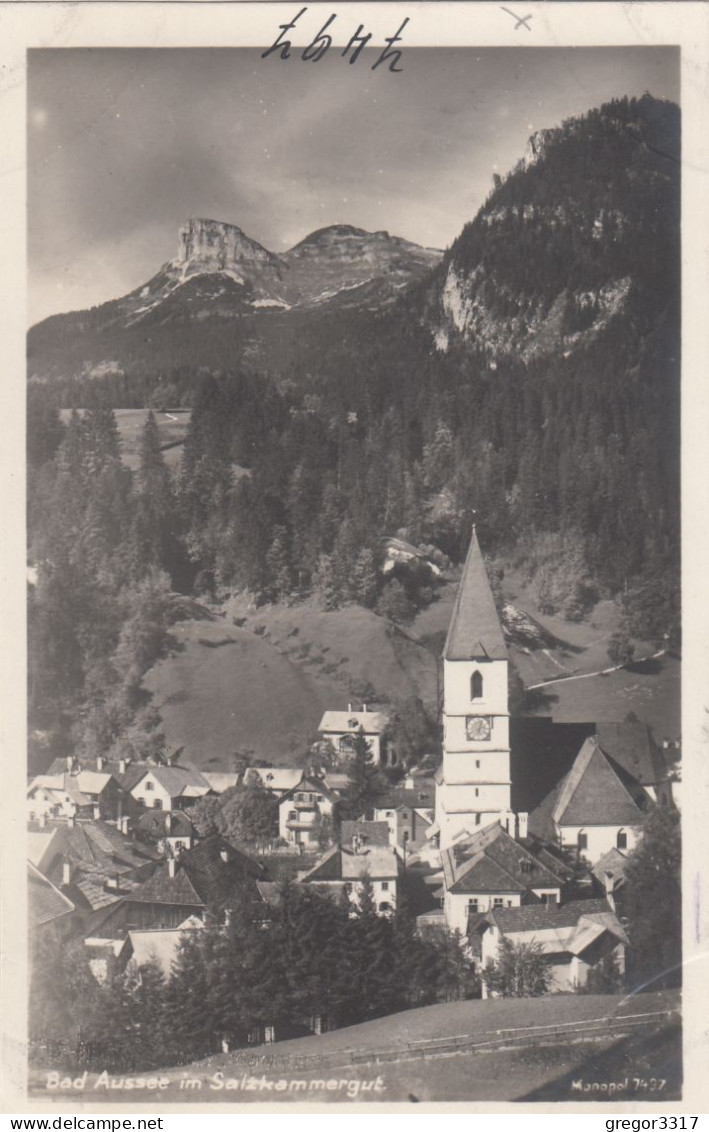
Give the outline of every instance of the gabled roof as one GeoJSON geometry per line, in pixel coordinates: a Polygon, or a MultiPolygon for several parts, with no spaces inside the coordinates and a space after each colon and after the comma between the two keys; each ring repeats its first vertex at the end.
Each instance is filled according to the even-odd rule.
{"type": "Polygon", "coordinates": [[[614,825],[636,824],[642,819],[642,812],[599,746],[596,737],[592,736],[585,741],[571,769],[562,782],[552,812],[552,817],[557,826],[614,825]]]}
{"type": "Polygon", "coordinates": [[[441,853],[446,889],[454,894],[497,892],[523,892],[538,888],[559,888],[563,881],[529,849],[510,836],[500,823],[495,823],[458,841],[441,853]]]}
{"type": "Polygon", "coordinates": [[[358,854],[338,846],[332,846],[311,869],[300,878],[303,883],[333,880],[361,880],[368,876],[372,880],[397,878],[399,871],[399,861],[393,848],[376,846],[366,847],[358,854]]]}
{"type": "Polygon", "coordinates": [[[350,846],[356,834],[360,837],[363,845],[380,846],[389,846],[389,824],[385,821],[346,820],[341,822],[340,831],[340,844],[350,846]]]}
{"type": "Polygon", "coordinates": [[[375,735],[382,734],[387,728],[389,721],[389,717],[387,713],[380,711],[337,711],[331,710],[324,713],[318,727],[318,732],[333,733],[349,733],[356,734],[361,729],[365,735],[375,735]]]}
{"type": "Polygon", "coordinates": [[[143,903],[172,904],[220,909],[226,904],[236,888],[244,884],[252,884],[264,873],[260,865],[215,834],[180,854],[176,862],[175,876],[170,876],[167,862],[157,868],[151,877],[132,893],[131,899],[143,903]],[[227,852],[227,861],[222,860],[222,852],[227,852]]]}
{"type": "Polygon", "coordinates": [[[133,790],[149,773],[167,791],[171,798],[177,798],[181,796],[201,796],[210,790],[209,784],[200,772],[184,767],[174,766],[159,765],[148,766],[134,785],[133,790]]]}
{"type": "Polygon", "coordinates": [[[495,605],[487,573],[474,527],[470,546],[463,570],[443,652],[444,660],[468,660],[472,659],[507,660],[507,651],[498,615],[495,605]]]}
{"type": "Polygon", "coordinates": [[[263,785],[270,790],[282,792],[289,790],[299,782],[303,776],[303,769],[273,766],[271,767],[248,767],[244,773],[243,782],[246,786],[250,779],[256,778],[260,779],[263,785]]]}
{"type": "Polygon", "coordinates": [[[627,856],[615,847],[613,847],[597,861],[591,870],[596,878],[604,885],[608,878],[616,886],[624,882],[628,860],[627,856]]]}
{"type": "Polygon", "coordinates": [[[435,791],[436,785],[434,779],[421,779],[414,788],[398,787],[391,787],[377,799],[374,809],[378,811],[389,809],[398,809],[403,808],[419,810],[433,809],[435,805],[435,791]]]}
{"type": "Polygon", "coordinates": [[[91,803],[93,795],[100,795],[107,788],[113,777],[110,773],[83,770],[76,773],[70,773],[66,771],[51,775],[47,774],[36,776],[30,783],[28,787],[28,795],[33,794],[37,789],[65,794],[78,805],[86,805],[91,803]]]}
{"type": "Polygon", "coordinates": [[[211,772],[203,771],[202,776],[210,786],[210,789],[216,793],[222,793],[229,789],[238,786],[239,776],[237,773],[233,773],[211,772]]]}
{"type": "Polygon", "coordinates": [[[620,722],[602,723],[596,724],[596,735],[599,745],[605,754],[642,785],[654,785],[666,780],[668,776],[667,766],[661,750],[654,741],[649,726],[638,720],[620,722]]]}
{"type": "Polygon", "coordinates": [[[131,963],[139,967],[152,961],[156,962],[163,974],[169,976],[181,942],[185,935],[203,929],[203,922],[195,917],[191,917],[176,929],[132,930],[127,934],[132,948],[131,963]]]}
{"type": "Polygon", "coordinates": [[[311,793],[317,793],[321,794],[334,804],[339,801],[340,795],[333,789],[327,785],[324,778],[317,777],[313,775],[304,775],[298,782],[283,794],[278,801],[280,805],[289,800],[298,792],[302,790],[311,793]]]}
{"type": "Polygon", "coordinates": [[[38,927],[69,915],[75,910],[75,905],[28,860],[28,919],[31,927],[38,927]]]}
{"type": "Polygon", "coordinates": [[[41,828],[27,830],[27,856],[32,865],[40,869],[44,865],[51,866],[53,858],[59,853],[63,851],[64,841],[62,830],[58,825],[41,828]]]}
{"type": "MultiPolygon", "coordinates": [[[[100,768],[98,759],[82,757],[76,760],[84,770],[111,774],[124,791],[129,792],[141,778],[146,770],[152,769],[160,764],[145,760],[115,759],[102,758],[100,768]]],[[[50,776],[64,773],[67,768],[67,759],[59,757],[54,759],[47,772],[50,776]]]]}

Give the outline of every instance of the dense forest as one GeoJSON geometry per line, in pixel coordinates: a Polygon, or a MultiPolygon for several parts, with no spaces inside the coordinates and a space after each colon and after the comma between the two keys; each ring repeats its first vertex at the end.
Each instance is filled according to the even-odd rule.
{"type": "MultiPolygon", "coordinates": [[[[30,598],[31,702],[35,727],[103,750],[133,734],[137,746],[158,733],[139,692],[142,675],[167,644],[170,620],[181,615],[177,595],[246,590],[263,602],[314,596],[328,609],[353,600],[402,622],[430,597],[430,579],[415,572],[384,581],[379,573],[383,537],[397,534],[461,561],[474,519],[485,552],[513,557],[532,574],[542,565],[565,576],[560,605],[571,615],[599,595],[620,597],[630,632],[649,638],[679,640],[679,342],[678,108],[647,97],[615,102],[544,135],[542,152],[497,183],[487,202],[432,273],[385,309],[332,309],[326,316],[274,314],[173,320],[143,331],[104,326],[103,357],[119,357],[121,372],[89,377],[79,368],[28,385],[30,562],[39,572],[30,598]],[[112,407],[191,405],[191,422],[178,474],[166,470],[152,419],[146,426],[140,470],[134,476],[122,465],[112,407]],[[445,314],[441,288],[452,266],[503,337],[449,329],[447,349],[437,349],[433,334],[445,314]],[[554,308],[561,312],[553,341],[529,333],[554,308]],[[604,309],[602,291],[620,278],[627,281],[615,309],[604,309]],[[56,410],[73,406],[87,410],[63,426],[56,410]],[[526,347],[509,348],[526,319],[526,347]]],[[[78,349],[82,340],[72,315],[61,333],[78,349]]],[[[35,329],[33,351],[56,318],[35,329]]]]}

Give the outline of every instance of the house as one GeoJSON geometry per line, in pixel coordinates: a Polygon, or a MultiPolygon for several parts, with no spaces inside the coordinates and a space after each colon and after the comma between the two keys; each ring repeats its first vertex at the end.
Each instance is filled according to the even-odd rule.
{"type": "Polygon", "coordinates": [[[374,765],[396,765],[397,755],[386,735],[390,720],[387,713],[380,711],[371,711],[365,703],[360,711],[354,709],[350,703],[347,711],[326,711],[323,715],[318,728],[321,739],[329,742],[339,760],[346,760],[353,754],[355,737],[360,734],[365,738],[374,765]]]}
{"type": "Polygon", "coordinates": [[[91,936],[109,939],[123,938],[129,931],[175,929],[190,917],[205,918],[208,914],[221,915],[232,897],[245,892],[259,903],[256,881],[264,875],[263,868],[242,852],[231,846],[218,835],[214,834],[187,850],[158,864],[151,876],[141,884],[132,888],[116,906],[111,908],[98,927],[94,926],[91,936]]]}
{"type": "Polygon", "coordinates": [[[305,847],[316,848],[323,839],[323,820],[331,822],[339,799],[339,794],[326,786],[324,778],[304,774],[297,784],[282,795],[279,801],[279,836],[284,841],[305,847]]]}
{"type": "Polygon", "coordinates": [[[466,934],[470,915],[486,913],[497,908],[519,907],[524,904],[559,904],[564,880],[531,850],[511,836],[499,822],[458,840],[451,846],[441,852],[444,884],[444,912],[447,925],[450,930],[466,934]]]}
{"type": "Polygon", "coordinates": [[[396,910],[398,883],[401,865],[396,853],[391,847],[361,846],[356,849],[335,845],[323,855],[309,871],[299,876],[299,883],[312,884],[324,893],[336,897],[344,893],[354,908],[359,906],[366,881],[371,881],[373,902],[376,911],[383,914],[389,914],[396,910]]]}
{"type": "Polygon", "coordinates": [[[507,939],[516,945],[533,943],[539,946],[551,971],[550,992],[569,992],[585,985],[590,969],[607,956],[614,956],[620,973],[624,972],[627,935],[605,898],[569,902],[561,906],[540,904],[515,907],[494,908],[481,918],[476,917],[471,924],[471,948],[478,956],[482,968],[498,959],[500,940],[507,939]]]}
{"type": "Polygon", "coordinates": [[[211,792],[210,784],[199,771],[176,765],[166,765],[154,764],[145,769],[130,791],[134,800],[143,807],[169,811],[187,808],[199,798],[203,797],[211,792]]]}
{"type": "Polygon", "coordinates": [[[303,770],[299,768],[273,766],[271,767],[248,767],[244,773],[242,781],[243,785],[247,787],[250,782],[259,781],[274,797],[279,798],[292,789],[298,784],[303,776],[303,770]]]}
{"type": "Polygon", "coordinates": [[[373,811],[374,822],[386,821],[389,826],[390,832],[390,844],[413,851],[425,843],[428,832],[433,825],[435,808],[435,784],[433,780],[421,779],[407,779],[404,786],[391,788],[377,803],[373,811]]]}
{"type": "Polygon", "coordinates": [[[358,844],[362,849],[371,846],[386,847],[391,845],[389,823],[385,821],[368,821],[360,819],[355,821],[347,820],[341,822],[339,842],[344,847],[354,847],[358,844]]]}
{"type": "Polygon", "coordinates": [[[150,846],[137,844],[113,825],[101,820],[77,821],[71,818],[66,821],[31,829],[29,835],[31,850],[40,859],[43,873],[75,906],[77,917],[85,926],[93,922],[95,916],[117,902],[147,879],[155,867],[157,855],[150,846]],[[52,836],[55,827],[60,829],[61,837],[52,836]]]}
{"type": "Polygon", "coordinates": [[[159,810],[153,809],[142,812],[132,823],[136,839],[153,845],[161,856],[175,856],[184,850],[191,849],[196,840],[194,828],[188,810],[159,810]]]}
{"type": "Polygon", "coordinates": [[[212,772],[202,771],[201,774],[209,786],[211,792],[215,794],[223,794],[226,790],[235,788],[239,782],[239,775],[235,773],[212,772]]]}
{"type": "Polygon", "coordinates": [[[60,891],[32,862],[28,860],[28,923],[31,935],[32,946],[35,946],[41,937],[48,935],[54,940],[70,934],[73,928],[75,908],[71,900],[60,891]]]}
{"type": "Polygon", "coordinates": [[[127,935],[129,957],[127,961],[127,970],[138,973],[141,967],[151,962],[156,963],[163,975],[168,978],[177,955],[180,945],[185,936],[203,930],[203,921],[199,918],[194,916],[188,918],[175,929],[144,930],[131,930],[127,935]]]}
{"type": "Polygon", "coordinates": [[[604,753],[595,734],[585,740],[569,771],[529,816],[529,829],[539,837],[573,849],[593,864],[612,848],[624,851],[633,849],[638,840],[645,811],[652,803],[642,786],[604,753]]]}
{"type": "Polygon", "coordinates": [[[95,771],[80,768],[70,771],[65,769],[57,773],[36,776],[30,783],[27,793],[28,820],[32,822],[44,818],[72,818],[79,817],[116,819],[120,813],[123,793],[118,783],[111,773],[104,771],[95,771]]]}

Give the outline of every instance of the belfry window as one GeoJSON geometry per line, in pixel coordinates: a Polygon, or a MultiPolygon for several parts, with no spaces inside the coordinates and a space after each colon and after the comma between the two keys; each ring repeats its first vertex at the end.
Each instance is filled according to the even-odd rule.
{"type": "Polygon", "coordinates": [[[475,700],[482,699],[483,693],[483,679],[482,674],[478,671],[474,671],[471,677],[471,700],[475,700]]]}

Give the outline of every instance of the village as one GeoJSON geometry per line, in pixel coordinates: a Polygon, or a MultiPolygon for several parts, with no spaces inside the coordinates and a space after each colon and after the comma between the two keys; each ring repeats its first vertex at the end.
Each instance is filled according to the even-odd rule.
{"type": "MultiPolygon", "coordinates": [[[[383,918],[393,918],[402,902],[413,913],[420,938],[450,932],[480,977],[481,996],[500,994],[494,975],[504,949],[539,955],[546,971],[543,989],[547,994],[579,992],[599,970],[612,970],[621,986],[629,942],[627,926],[617,907],[629,861],[650,812],[675,808],[669,760],[647,725],[637,719],[578,727],[539,720],[521,731],[508,712],[508,651],[474,527],[442,656],[442,759],[434,776],[412,766],[390,783],[381,772],[398,764],[385,710],[368,703],[322,714],[310,767],[252,766],[234,773],[199,771],[182,761],[59,759],[30,782],[27,794],[29,907],[32,942],[81,940],[94,978],[100,984],[154,962],[167,978],[183,944],[210,923],[227,922],[234,893],[247,891],[257,919],[266,926],[288,883],[346,904],[352,917],[365,904],[383,918]],[[247,848],[212,820],[228,797],[262,814],[260,832],[247,848]],[[352,777],[377,774],[378,791],[358,813],[352,811],[352,777]]],[[[252,1040],[273,1041],[280,1036],[267,1025],[252,1040]]],[[[311,1024],[317,1034],[324,1021],[317,1016],[311,1024]]]]}

